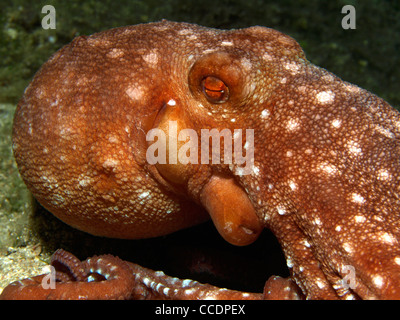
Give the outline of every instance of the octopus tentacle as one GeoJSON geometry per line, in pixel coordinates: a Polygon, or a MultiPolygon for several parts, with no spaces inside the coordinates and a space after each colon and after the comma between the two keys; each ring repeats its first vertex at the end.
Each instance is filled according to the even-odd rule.
{"type": "Polygon", "coordinates": [[[30,278],[27,278],[22,280],[13,282],[6,287],[5,287],[0,296],[0,300],[46,300],[49,294],[49,291],[44,289],[42,284],[48,275],[44,274],[30,278]]]}
{"type": "Polygon", "coordinates": [[[5,288],[0,296],[0,299],[8,300],[11,299],[23,300],[27,299],[44,300],[44,299],[57,300],[65,299],[72,300],[124,299],[129,299],[134,285],[135,279],[127,262],[111,255],[95,256],[83,262],[70,253],[63,250],[57,250],[51,259],[51,263],[56,271],[46,275],[42,275],[20,281],[14,282],[5,288]],[[65,272],[67,268],[69,272],[65,272]]]}
{"type": "Polygon", "coordinates": [[[53,254],[51,258],[51,265],[57,270],[56,275],[56,281],[62,282],[73,281],[84,281],[87,276],[87,271],[84,264],[75,256],[68,252],[62,249],[57,249],[53,254]]]}
{"type": "Polygon", "coordinates": [[[86,260],[88,273],[87,282],[79,282],[76,284],[80,286],[79,290],[73,286],[76,283],[71,283],[71,291],[76,291],[77,295],[73,298],[81,299],[84,292],[83,299],[129,299],[133,288],[135,284],[135,279],[128,263],[118,258],[111,255],[104,255],[100,256],[95,256],[86,260]]]}
{"type": "Polygon", "coordinates": [[[262,293],[251,293],[221,288],[207,284],[203,284],[193,280],[185,279],[184,280],[168,276],[160,271],[154,271],[109,255],[95,256],[81,262],[72,254],[63,250],[57,250],[52,258],[52,264],[59,269],[61,264],[58,258],[68,265],[71,274],[78,274],[82,276],[80,280],[75,279],[64,282],[67,278],[64,271],[55,270],[55,274],[60,273],[64,276],[54,275],[53,281],[59,278],[53,288],[45,285],[48,275],[42,275],[20,281],[15,282],[6,287],[0,297],[4,300],[16,299],[21,300],[29,299],[42,300],[46,299],[57,300],[61,299],[80,300],[119,299],[152,300],[215,300],[258,300],[263,299],[262,293]],[[84,267],[85,273],[81,272],[84,267]]]}
{"type": "Polygon", "coordinates": [[[132,263],[128,263],[135,275],[136,283],[132,297],[133,299],[144,300],[150,299],[159,300],[258,300],[262,299],[262,294],[237,291],[224,288],[220,288],[209,284],[203,284],[193,280],[185,279],[184,280],[166,275],[161,271],[154,271],[132,263]]]}
{"type": "Polygon", "coordinates": [[[288,278],[284,278],[277,276],[271,276],[265,284],[264,289],[264,300],[303,300],[304,296],[298,286],[294,283],[292,279],[288,278]]]}

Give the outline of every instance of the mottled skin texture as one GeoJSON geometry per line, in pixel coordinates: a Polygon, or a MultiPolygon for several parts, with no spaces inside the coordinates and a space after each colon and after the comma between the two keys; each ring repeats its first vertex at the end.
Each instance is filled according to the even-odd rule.
{"type": "MultiPolygon", "coordinates": [[[[242,245],[253,242],[263,227],[270,228],[281,243],[291,275],[306,297],[312,299],[361,298],[400,298],[400,236],[399,201],[400,115],[389,104],[369,92],[346,82],[307,61],[299,45],[291,38],[277,31],[261,27],[224,31],[187,24],[165,21],[110,30],[88,37],[79,37],[58,52],[45,64],[27,89],[17,109],[14,123],[13,144],[16,160],[25,183],[42,205],[66,223],[95,235],[124,238],[137,238],[158,236],[204,221],[208,216],[202,208],[207,209],[222,236],[232,243],[242,245]],[[178,129],[191,128],[200,134],[200,129],[254,129],[254,163],[249,174],[243,175],[240,166],[223,164],[151,165],[146,160],[146,133],[152,128],[165,128],[169,120],[177,121],[178,129]]],[[[266,296],[281,291],[276,297],[284,297],[284,280],[270,278],[266,286],[266,296]]]]}

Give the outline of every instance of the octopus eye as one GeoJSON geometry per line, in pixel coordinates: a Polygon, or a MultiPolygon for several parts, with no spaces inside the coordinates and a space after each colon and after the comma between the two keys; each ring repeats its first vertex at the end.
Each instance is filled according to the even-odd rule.
{"type": "Polygon", "coordinates": [[[222,103],[226,102],[229,98],[229,89],[227,85],[220,79],[216,77],[212,76],[207,76],[202,80],[201,84],[203,92],[208,101],[212,103],[222,103]]]}

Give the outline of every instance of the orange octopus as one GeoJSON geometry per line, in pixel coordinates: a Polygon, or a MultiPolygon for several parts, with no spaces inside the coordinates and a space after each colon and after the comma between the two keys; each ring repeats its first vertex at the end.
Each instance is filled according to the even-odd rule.
{"type": "Polygon", "coordinates": [[[277,31],[262,27],[225,31],[185,23],[161,22],[117,28],[92,35],[79,37],[53,55],[35,76],[17,107],[13,130],[13,149],[22,178],[37,200],[58,218],[76,228],[98,236],[132,239],[161,236],[203,222],[210,217],[223,238],[235,245],[245,245],[253,242],[264,228],[269,228],[280,242],[291,274],[288,279],[272,277],[266,282],[263,294],[240,292],[170,277],[111,256],[94,257],[82,262],[69,253],[59,250],[53,257],[52,264],[56,271],[56,289],[42,288],[44,275],[10,284],[0,296],[4,299],[129,299],[389,299],[400,299],[400,114],[382,99],[310,63],[295,40],[277,31]],[[245,162],[229,161],[229,154],[216,154],[214,149],[201,153],[189,146],[192,134],[177,140],[170,134],[151,139],[149,135],[155,128],[165,132],[173,126],[175,131],[201,135],[204,130],[228,133],[228,139],[222,135],[220,149],[228,150],[232,141],[239,143],[240,155],[254,155],[245,162]],[[149,160],[149,152],[156,142],[161,149],[149,160]],[[168,156],[168,161],[159,161],[163,145],[168,156]],[[193,161],[171,161],[179,156],[193,161]]]}

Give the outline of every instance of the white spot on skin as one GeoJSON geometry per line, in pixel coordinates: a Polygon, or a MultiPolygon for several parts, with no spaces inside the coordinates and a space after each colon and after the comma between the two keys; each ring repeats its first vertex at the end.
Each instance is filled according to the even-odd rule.
{"type": "Polygon", "coordinates": [[[296,75],[298,72],[300,68],[300,65],[294,62],[288,62],[283,65],[285,69],[289,71],[292,75],[296,75]]]}
{"type": "Polygon", "coordinates": [[[362,150],[357,142],[350,140],[346,145],[346,146],[350,153],[354,154],[355,155],[359,154],[363,151],[362,150]]]}
{"type": "Polygon", "coordinates": [[[374,215],[372,218],[377,221],[379,222],[383,222],[384,220],[382,217],[374,215]]]}
{"type": "Polygon", "coordinates": [[[116,168],[118,166],[119,162],[119,161],[115,159],[109,158],[110,159],[106,159],[103,163],[102,166],[105,168],[116,168]]]}
{"type": "Polygon", "coordinates": [[[379,240],[380,240],[385,243],[388,244],[394,245],[392,244],[396,243],[396,239],[390,234],[385,232],[381,232],[379,235],[379,240]]]}
{"type": "Polygon", "coordinates": [[[143,281],[143,283],[146,287],[150,287],[151,283],[150,279],[147,278],[143,278],[142,283],[143,281]]]}
{"type": "Polygon", "coordinates": [[[354,219],[356,223],[364,223],[366,221],[366,217],[358,215],[354,217],[354,219]]]}
{"type": "Polygon", "coordinates": [[[320,170],[327,174],[332,175],[337,173],[338,171],[337,167],[328,163],[321,163],[318,168],[320,170]]]}
{"type": "Polygon", "coordinates": [[[108,137],[108,141],[112,143],[118,143],[119,141],[118,137],[114,135],[109,135],[108,137]]]}
{"type": "Polygon", "coordinates": [[[178,31],[178,34],[181,35],[188,35],[192,34],[192,30],[190,29],[182,29],[178,31]]]}
{"type": "Polygon", "coordinates": [[[311,245],[306,239],[302,241],[304,242],[303,243],[305,247],[310,248],[311,246],[311,245]]]}
{"type": "Polygon", "coordinates": [[[290,119],[286,124],[286,126],[287,130],[292,131],[293,131],[299,128],[299,122],[295,119],[290,119]]]}
{"type": "Polygon", "coordinates": [[[289,186],[293,192],[294,191],[297,189],[297,186],[295,182],[291,180],[290,182],[289,180],[289,186]]]}
{"type": "Polygon", "coordinates": [[[265,61],[269,61],[273,60],[273,57],[268,53],[264,53],[262,57],[265,61]]]}
{"type": "Polygon", "coordinates": [[[353,251],[353,250],[352,246],[348,243],[344,243],[343,246],[344,250],[348,253],[352,253],[353,251]]]}
{"type": "Polygon", "coordinates": [[[384,282],[382,276],[378,275],[377,275],[373,277],[373,282],[378,288],[382,288],[384,282]]]}
{"type": "Polygon", "coordinates": [[[339,225],[335,227],[335,231],[340,232],[341,230],[341,226],[339,225]]]}
{"type": "Polygon", "coordinates": [[[137,100],[137,101],[141,100],[144,95],[144,93],[141,87],[128,87],[125,92],[132,100],[137,100]]]}
{"type": "Polygon", "coordinates": [[[59,133],[62,138],[68,140],[70,140],[72,133],[73,135],[74,130],[72,128],[68,127],[61,127],[59,133]]]}
{"type": "Polygon", "coordinates": [[[155,66],[158,62],[158,54],[154,51],[151,52],[143,56],[143,60],[144,60],[149,64],[155,66]]]}
{"type": "Polygon", "coordinates": [[[330,91],[323,91],[319,92],[316,96],[317,101],[321,104],[325,104],[330,103],[334,101],[335,95],[332,91],[328,90],[330,91]]]}
{"type": "Polygon", "coordinates": [[[383,169],[382,169],[380,170],[379,170],[377,174],[377,178],[382,181],[384,181],[391,180],[391,176],[389,172],[387,170],[383,169]]]}
{"type": "Polygon", "coordinates": [[[317,286],[321,289],[323,289],[325,287],[325,283],[323,281],[319,280],[317,281],[316,282],[317,286]]]}
{"type": "Polygon", "coordinates": [[[339,128],[341,125],[341,120],[337,119],[336,119],[331,122],[331,123],[334,128],[339,128]]]}
{"type": "Polygon", "coordinates": [[[215,49],[207,49],[203,51],[204,56],[206,54],[207,54],[211,53],[217,50],[215,49]]]}
{"type": "Polygon", "coordinates": [[[188,287],[192,285],[193,281],[189,279],[185,279],[184,281],[183,279],[182,286],[184,287],[188,287]]]}
{"type": "Polygon", "coordinates": [[[195,291],[195,289],[193,288],[189,289],[186,289],[184,292],[185,295],[190,295],[194,293],[195,291]]]}
{"type": "Polygon", "coordinates": [[[313,224],[317,225],[318,226],[322,225],[321,224],[321,221],[318,217],[313,220],[313,224]]]}
{"type": "Polygon", "coordinates": [[[58,106],[59,102],[58,104],[58,99],[55,99],[50,105],[50,107],[54,107],[58,106]]]}
{"type": "Polygon", "coordinates": [[[233,46],[233,42],[229,41],[222,41],[221,46],[233,46]]]}
{"type": "Polygon", "coordinates": [[[148,197],[150,193],[149,191],[144,191],[146,192],[141,193],[138,197],[141,199],[148,197]]]}
{"type": "Polygon", "coordinates": [[[161,290],[159,290],[163,287],[165,287],[160,283],[158,283],[155,289],[157,292],[161,292],[161,290]]]}
{"type": "Polygon", "coordinates": [[[394,262],[398,265],[400,265],[400,256],[399,258],[398,256],[394,258],[394,262]]]}
{"type": "Polygon", "coordinates": [[[273,184],[268,184],[268,189],[271,190],[274,188],[273,184]]]}
{"type": "Polygon", "coordinates": [[[283,208],[278,206],[277,209],[279,215],[285,215],[286,214],[286,210],[283,208]]]}
{"type": "Polygon", "coordinates": [[[361,204],[365,203],[365,201],[364,197],[363,197],[360,195],[356,193],[352,193],[352,201],[355,203],[361,204]]]}
{"type": "Polygon", "coordinates": [[[88,178],[84,179],[82,179],[78,181],[79,185],[83,187],[85,187],[90,184],[90,179],[88,178]]]}
{"type": "Polygon", "coordinates": [[[346,90],[349,92],[356,94],[362,89],[356,86],[346,82],[342,82],[341,84],[345,89],[346,90]]]}
{"type": "Polygon", "coordinates": [[[258,175],[260,171],[260,169],[258,167],[254,166],[253,167],[253,173],[254,175],[258,175]]]}
{"type": "Polygon", "coordinates": [[[250,71],[252,66],[252,65],[249,59],[245,58],[243,58],[239,61],[241,62],[243,67],[246,71],[250,71]]]}
{"type": "Polygon", "coordinates": [[[109,53],[108,51],[107,57],[112,58],[118,58],[123,56],[124,55],[124,51],[120,49],[116,48],[113,48],[109,53]]]}
{"type": "Polygon", "coordinates": [[[261,112],[261,118],[263,119],[267,119],[265,118],[269,117],[270,113],[269,110],[265,109],[261,112]]]}
{"type": "Polygon", "coordinates": [[[171,99],[166,103],[170,106],[175,106],[176,105],[176,101],[173,99],[171,99]]]}
{"type": "Polygon", "coordinates": [[[393,139],[395,138],[395,135],[387,129],[381,126],[377,125],[376,127],[375,125],[375,130],[377,131],[388,138],[393,139]]]}
{"type": "Polygon", "coordinates": [[[240,176],[246,175],[246,169],[244,168],[239,167],[235,167],[234,170],[234,174],[240,176]]]}

